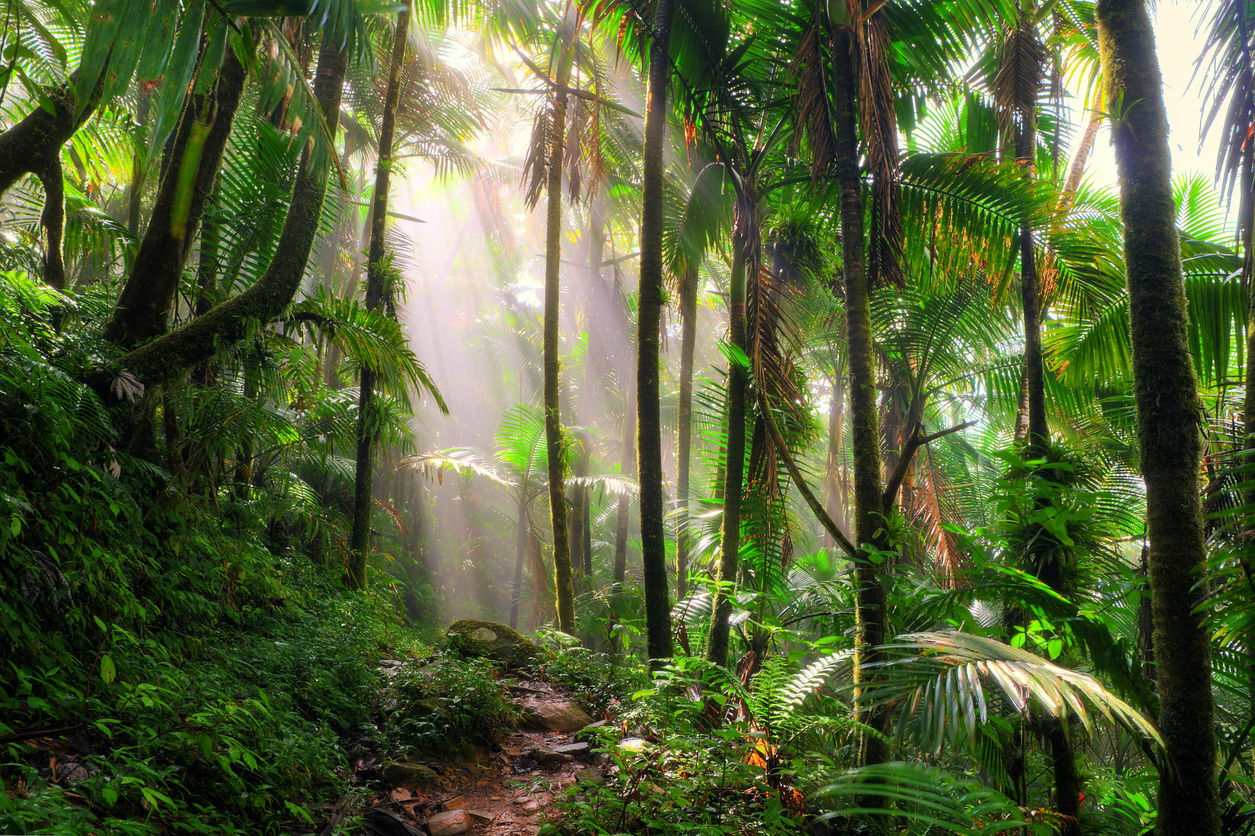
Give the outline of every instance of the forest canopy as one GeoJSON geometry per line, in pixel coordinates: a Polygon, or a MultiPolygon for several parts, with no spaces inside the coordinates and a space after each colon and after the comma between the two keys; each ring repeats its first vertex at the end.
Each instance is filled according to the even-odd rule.
{"type": "Polygon", "coordinates": [[[1235,834],[1255,832],[1255,584],[1251,581],[1255,375],[1252,237],[1255,225],[1255,5],[1219,0],[1207,9],[1199,74],[1205,132],[1220,139],[1215,175],[1172,175],[1162,81],[1144,0],[845,0],[567,0],[9,0],[0,14],[0,691],[0,832],[65,833],[460,833],[834,833],[1235,834]],[[438,808],[460,769],[500,754],[542,796],[525,820],[438,808]],[[573,699],[567,748],[514,751],[557,696],[573,699]],[[1088,172],[1100,136],[1113,145],[1118,182],[1104,188],[1088,172]]]}

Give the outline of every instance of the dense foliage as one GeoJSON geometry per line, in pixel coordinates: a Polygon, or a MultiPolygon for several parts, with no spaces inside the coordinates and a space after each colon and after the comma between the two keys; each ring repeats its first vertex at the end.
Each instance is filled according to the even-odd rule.
{"type": "Polygon", "coordinates": [[[1198,175],[1169,182],[1154,49],[1137,0],[790,3],[698,0],[392,4],[354,0],[13,0],[0,31],[0,831],[54,833],[322,833],[355,827],[355,804],[386,785],[385,763],[490,751],[521,717],[498,666],[443,647],[442,628],[455,617],[510,622],[554,651],[526,674],[568,692],[602,723],[593,736],[602,767],[548,811],[547,833],[1033,832],[1182,835],[1252,832],[1255,665],[1250,573],[1255,345],[1251,322],[1255,80],[1248,4],[1217,3],[1207,39],[1212,128],[1223,133],[1218,190],[1198,175]],[[1084,177],[1099,129],[1112,130],[1122,177],[1113,192],[1084,177]]]}

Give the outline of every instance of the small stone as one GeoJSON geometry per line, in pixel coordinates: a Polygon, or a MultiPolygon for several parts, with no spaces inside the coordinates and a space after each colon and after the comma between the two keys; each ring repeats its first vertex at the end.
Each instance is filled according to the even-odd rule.
{"type": "Polygon", "coordinates": [[[605,784],[605,778],[602,772],[598,769],[594,767],[587,767],[578,770],[573,774],[578,783],[605,784]]]}
{"type": "Polygon", "coordinates": [[[573,756],[553,750],[536,748],[532,750],[529,755],[535,762],[543,766],[551,767],[555,767],[563,765],[572,761],[573,756]]]}
{"type": "Polygon", "coordinates": [[[437,814],[427,821],[427,826],[430,836],[457,836],[470,832],[473,827],[474,821],[469,813],[464,810],[456,810],[437,814]]]}
{"type": "Polygon", "coordinates": [[[594,740],[599,730],[605,729],[609,724],[607,720],[601,720],[590,724],[579,731],[576,735],[576,740],[594,740]]]}
{"type": "Polygon", "coordinates": [[[584,728],[592,722],[592,718],[575,704],[568,701],[548,702],[533,698],[528,698],[519,705],[525,718],[531,725],[557,732],[571,732],[584,728]]]}
{"type": "Polygon", "coordinates": [[[624,738],[618,742],[618,747],[625,750],[638,753],[644,751],[647,742],[641,738],[624,738]]]}
{"type": "Polygon", "coordinates": [[[467,812],[474,820],[481,823],[490,824],[495,820],[496,816],[495,814],[483,811],[467,809],[467,812]]]}
{"type": "Polygon", "coordinates": [[[525,802],[522,806],[523,810],[530,813],[538,812],[541,808],[541,803],[537,800],[533,799],[525,802]]]}
{"type": "Polygon", "coordinates": [[[588,754],[591,750],[590,744],[586,742],[576,742],[578,743],[566,744],[552,747],[552,751],[572,756],[580,756],[588,754]]]}
{"type": "Polygon", "coordinates": [[[438,776],[432,769],[424,765],[406,762],[388,762],[384,768],[384,779],[392,783],[415,782],[425,782],[434,780],[438,776]]]}
{"type": "Polygon", "coordinates": [[[463,796],[457,796],[442,803],[441,807],[444,812],[464,809],[468,807],[469,803],[463,796]]]}
{"type": "Polygon", "coordinates": [[[395,802],[400,802],[405,801],[411,798],[413,794],[409,789],[402,787],[394,788],[390,793],[390,798],[395,802]]]}

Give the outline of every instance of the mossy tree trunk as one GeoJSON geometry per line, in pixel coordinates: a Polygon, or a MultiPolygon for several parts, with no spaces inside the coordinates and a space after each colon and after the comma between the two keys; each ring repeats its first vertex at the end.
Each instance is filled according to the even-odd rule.
{"type": "Polygon", "coordinates": [[[562,175],[569,79],[574,58],[575,22],[568,20],[559,46],[554,98],[550,122],[548,177],[543,345],[544,395],[549,498],[551,513],[557,605],[558,629],[571,635],[575,633],[572,574],[563,468],[564,463],[560,407],[560,266],[562,223],[562,175]]]}
{"type": "Polygon", "coordinates": [[[1160,772],[1157,836],[1216,836],[1220,831],[1208,634],[1201,614],[1195,611],[1205,555],[1199,504],[1200,406],[1187,339],[1187,317],[1171,183],[1171,165],[1161,81],[1150,20],[1142,0],[1099,0],[1096,6],[1100,52],[1117,161],[1130,311],[1135,401],[1142,473],[1146,488],[1146,517],[1154,629],[1154,650],[1160,700],[1159,728],[1168,754],[1160,772]]]}
{"type": "MultiPolygon", "coordinates": [[[[73,92],[77,84],[76,75],[58,87],[45,90],[47,103],[51,109],[36,105],[28,116],[0,135],[0,196],[25,175],[48,170],[54,161],[59,159],[61,148],[91,115],[97,104],[102,88],[99,84],[93,93],[92,100],[80,109],[73,92]]],[[[103,84],[104,72],[100,77],[103,84]]]]}
{"type": "Polygon", "coordinates": [[[163,172],[150,219],[123,288],[105,332],[106,339],[127,349],[165,333],[177,298],[179,286],[207,200],[213,192],[247,74],[232,48],[227,48],[212,94],[188,96],[172,140],[168,161],[163,172]]]}
{"type": "MultiPolygon", "coordinates": [[[[368,254],[365,308],[377,312],[384,304],[390,266],[386,251],[386,234],[396,112],[400,98],[401,76],[407,45],[410,12],[403,10],[397,17],[379,138],[376,178],[371,209],[371,228],[368,254]]],[[[346,583],[350,589],[363,590],[366,584],[366,567],[370,546],[375,437],[378,433],[378,410],[374,402],[374,389],[378,373],[364,362],[360,374],[356,450],[354,509],[346,583]]]]}
{"type": "Polygon", "coordinates": [[[640,275],[640,294],[637,329],[637,442],[643,570],[648,650],[651,666],[657,669],[672,655],[671,625],[664,528],[664,503],[659,366],[663,260],[662,243],[663,159],[666,136],[667,94],[671,73],[669,46],[674,0],[657,0],[650,57],[648,95],[644,143],[640,275]]]}
{"type": "MultiPolygon", "coordinates": [[[[858,172],[854,60],[856,45],[849,27],[838,27],[833,34],[834,88],[837,99],[835,134],[837,143],[836,164],[840,195],[841,241],[845,289],[850,385],[849,403],[855,503],[854,542],[859,549],[855,561],[856,607],[855,702],[870,675],[865,667],[881,658],[875,649],[885,641],[887,629],[886,594],[878,574],[877,564],[868,556],[868,547],[879,550],[885,547],[878,418],[869,288],[864,259],[862,182],[858,172]]],[[[887,757],[887,747],[880,738],[866,733],[859,742],[858,765],[881,764],[887,757]]],[[[877,729],[884,725],[883,712],[874,713],[860,705],[858,719],[877,729]]]]}
{"type": "MultiPolygon", "coordinates": [[[[116,362],[119,367],[132,370],[142,379],[156,383],[205,362],[218,351],[239,341],[256,322],[267,323],[283,313],[299,289],[312,246],[317,234],[322,205],[327,186],[327,171],[312,167],[307,150],[302,157],[284,226],[272,260],[262,277],[251,287],[182,327],[125,354],[116,362]]],[[[349,54],[328,36],[321,46],[313,88],[330,136],[335,138],[349,54]]]]}

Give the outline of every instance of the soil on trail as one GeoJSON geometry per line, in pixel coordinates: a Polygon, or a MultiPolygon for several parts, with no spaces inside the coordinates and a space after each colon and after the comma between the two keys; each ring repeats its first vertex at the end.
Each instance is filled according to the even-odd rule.
{"type": "Polygon", "coordinates": [[[525,715],[523,726],[502,736],[499,750],[454,763],[420,760],[409,762],[434,772],[411,778],[397,776],[395,768],[383,791],[370,798],[365,816],[368,832],[403,832],[403,822],[418,833],[429,832],[434,836],[464,834],[479,836],[535,836],[543,823],[550,820],[553,800],[572,784],[604,781],[601,769],[593,762],[591,748],[577,729],[557,732],[545,727],[541,715],[568,714],[568,722],[549,723],[569,728],[590,719],[585,714],[579,722],[569,722],[570,713],[580,714],[568,693],[515,671],[502,680],[525,715]],[[372,828],[371,813],[375,819],[389,819],[372,828]]]}

